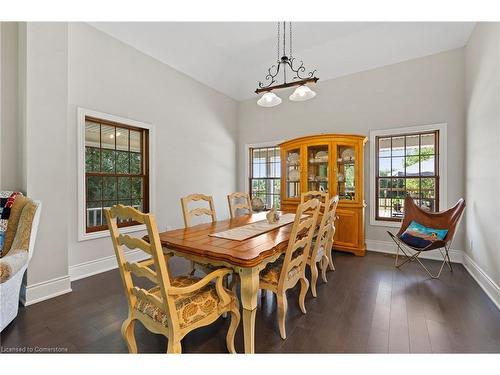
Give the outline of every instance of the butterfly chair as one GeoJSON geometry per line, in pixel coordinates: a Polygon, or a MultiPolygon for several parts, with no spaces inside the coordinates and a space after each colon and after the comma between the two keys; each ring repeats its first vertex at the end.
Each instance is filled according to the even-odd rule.
{"type": "Polygon", "coordinates": [[[450,210],[435,213],[425,211],[416,205],[413,198],[406,196],[404,204],[404,215],[401,227],[397,234],[388,232],[398,247],[395,262],[395,267],[399,268],[409,262],[416,260],[431,278],[435,279],[439,278],[443,269],[446,263],[452,272],[452,267],[449,255],[449,251],[454,237],[455,232],[465,208],[465,199],[460,199],[450,210]],[[445,237],[441,240],[432,241],[424,247],[416,247],[405,242],[402,236],[413,221],[426,227],[443,230],[447,230],[445,237]],[[437,274],[433,275],[430,271],[421,261],[418,257],[423,252],[438,249],[443,257],[443,261],[437,274]],[[399,252],[400,250],[407,258],[402,262],[398,264],[399,252]],[[411,255],[412,251],[416,252],[411,255]]]}
{"type": "Polygon", "coordinates": [[[122,325],[121,332],[130,353],[137,353],[137,346],[134,334],[134,328],[136,320],[140,321],[150,332],[163,335],[168,339],[167,353],[181,353],[181,340],[187,334],[197,328],[209,325],[225,313],[231,313],[231,322],[227,333],[226,344],[229,351],[235,353],[234,336],[240,320],[239,307],[237,297],[223,286],[224,276],[233,272],[226,268],[220,268],[201,279],[191,276],[170,277],[167,260],[163,253],[155,218],[150,214],[144,214],[131,207],[116,205],[109,209],[104,209],[128,304],[128,316],[122,325]],[[148,241],[120,233],[117,226],[117,220],[133,220],[146,226],[148,241]],[[124,246],[130,249],[139,249],[152,257],[148,260],[137,262],[128,262],[125,256],[124,246]],[[136,284],[137,278],[148,279],[153,286],[152,288],[145,288],[136,284]]]}

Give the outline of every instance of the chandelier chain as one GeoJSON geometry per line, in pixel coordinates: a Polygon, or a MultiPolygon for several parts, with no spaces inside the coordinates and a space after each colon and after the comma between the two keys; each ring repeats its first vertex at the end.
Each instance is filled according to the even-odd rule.
{"type": "Polygon", "coordinates": [[[277,61],[279,64],[280,58],[280,22],[278,22],[277,29],[277,41],[278,39],[277,48],[277,61]]]}
{"type": "Polygon", "coordinates": [[[277,63],[268,68],[264,82],[260,81],[258,83],[258,88],[254,91],[257,93],[273,90],[275,88],[279,88],[302,85],[309,82],[317,83],[318,78],[314,76],[317,70],[307,71],[302,60],[297,60],[293,55],[293,48],[292,41],[293,37],[292,22],[288,22],[288,26],[289,46],[286,45],[287,31],[287,21],[277,22],[277,63]],[[277,81],[276,77],[283,71],[283,84],[274,85],[277,81]],[[287,75],[291,80],[290,84],[287,81],[287,75]],[[289,56],[286,53],[288,46],[289,56]],[[290,69],[290,74],[286,71],[290,69]],[[301,61],[296,63],[295,61],[301,61]]]}

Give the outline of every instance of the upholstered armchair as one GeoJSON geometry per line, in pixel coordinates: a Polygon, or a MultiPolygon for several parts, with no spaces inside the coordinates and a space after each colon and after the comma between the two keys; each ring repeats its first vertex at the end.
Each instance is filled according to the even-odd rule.
{"type": "Polygon", "coordinates": [[[19,300],[22,281],[26,270],[33,254],[37,231],[40,218],[41,206],[41,202],[22,197],[22,201],[23,207],[18,209],[15,215],[11,215],[6,226],[14,225],[13,229],[9,230],[12,234],[12,241],[9,241],[8,246],[3,248],[3,255],[0,259],[0,332],[17,316],[19,305],[19,300]]]}

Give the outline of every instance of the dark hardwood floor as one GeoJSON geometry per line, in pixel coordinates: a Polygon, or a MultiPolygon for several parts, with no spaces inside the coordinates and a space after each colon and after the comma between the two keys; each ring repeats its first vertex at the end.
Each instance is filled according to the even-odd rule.
{"type": "MultiPolygon", "coordinates": [[[[399,353],[500,352],[500,312],[462,266],[454,263],[454,272],[444,270],[440,280],[430,280],[414,263],[398,271],[393,266],[393,256],[369,252],[364,258],[336,252],[335,259],[337,270],[328,274],[328,284],[319,283],[317,299],[309,293],[306,300],[307,314],[303,315],[297,305],[298,288],[288,292],[289,308],[286,322],[288,339],[282,340],[279,335],[276,316],[276,300],[271,293],[260,298],[256,320],[256,352],[263,353],[399,353]]],[[[61,348],[70,352],[113,353],[127,351],[120,333],[120,327],[127,314],[126,303],[118,270],[114,270],[72,283],[73,292],[26,308],[21,307],[18,317],[1,333],[0,342],[3,351],[15,347],[61,348]]],[[[184,353],[226,353],[225,336],[229,320],[221,318],[215,324],[190,333],[182,342],[184,353]]],[[[166,349],[166,338],[149,333],[139,322],[136,326],[136,337],[140,352],[163,353],[166,349]]],[[[183,259],[175,259],[172,268],[175,274],[183,273],[189,266],[183,259]]],[[[243,351],[241,324],[236,337],[236,350],[243,351]]],[[[438,267],[436,262],[424,261],[432,267],[438,267]]]]}

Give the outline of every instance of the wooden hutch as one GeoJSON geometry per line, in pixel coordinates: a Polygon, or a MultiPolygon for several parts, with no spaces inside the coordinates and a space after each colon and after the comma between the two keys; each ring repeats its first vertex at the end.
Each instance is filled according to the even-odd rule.
{"type": "Polygon", "coordinates": [[[300,194],[303,192],[316,190],[328,192],[330,197],[338,194],[340,199],[338,206],[334,249],[349,252],[362,257],[366,251],[365,238],[365,206],[363,181],[364,177],[364,146],[367,141],[365,136],[341,134],[322,134],[292,139],[279,145],[281,152],[282,167],[281,182],[281,204],[282,210],[295,211],[300,201],[300,194]]]}

